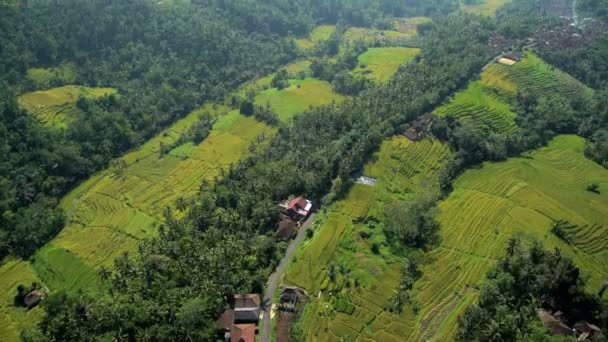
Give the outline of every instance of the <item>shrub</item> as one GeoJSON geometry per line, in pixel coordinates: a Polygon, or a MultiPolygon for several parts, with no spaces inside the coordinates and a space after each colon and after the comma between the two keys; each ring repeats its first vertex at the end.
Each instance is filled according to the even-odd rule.
{"type": "Polygon", "coordinates": [[[592,192],[598,194],[600,194],[600,188],[598,184],[594,183],[587,185],[587,191],[592,192]]]}

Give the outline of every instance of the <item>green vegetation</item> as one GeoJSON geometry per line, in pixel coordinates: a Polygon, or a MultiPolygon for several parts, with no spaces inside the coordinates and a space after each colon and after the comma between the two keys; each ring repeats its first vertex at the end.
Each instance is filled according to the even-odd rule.
{"type": "Polygon", "coordinates": [[[334,25],[320,25],[313,28],[308,38],[304,38],[296,39],[296,44],[300,49],[307,50],[312,49],[320,43],[328,40],[335,31],[337,27],[334,25]]]}
{"type": "Polygon", "coordinates": [[[494,74],[496,69],[500,69],[498,65],[492,65],[481,74],[482,81],[471,82],[467,89],[456,94],[453,100],[435,110],[436,114],[442,116],[450,116],[458,120],[463,123],[479,129],[484,129],[504,133],[510,133],[517,129],[515,122],[516,113],[511,110],[508,97],[501,96],[502,94],[493,90],[502,88],[502,83],[506,81],[506,77],[501,78],[498,85],[493,87],[487,83],[488,75],[494,74]]]}
{"type": "Polygon", "coordinates": [[[27,77],[34,87],[38,89],[41,88],[46,88],[59,85],[60,84],[72,84],[76,81],[77,73],[75,64],[71,63],[67,63],[59,66],[60,67],[44,68],[31,68],[27,70],[27,77]]]}
{"type": "Polygon", "coordinates": [[[308,78],[301,80],[289,80],[289,86],[283,89],[272,88],[261,92],[255,97],[255,105],[264,106],[268,105],[273,112],[277,113],[280,120],[286,122],[297,113],[305,112],[312,106],[320,106],[332,103],[338,103],[344,100],[342,96],[335,93],[331,85],[327,82],[312,78],[308,78]]]}
{"type": "Polygon", "coordinates": [[[466,12],[488,16],[495,16],[498,9],[514,0],[464,0],[464,9],[466,12]]]}
{"type": "Polygon", "coordinates": [[[385,47],[383,48],[371,48],[366,52],[358,57],[358,65],[355,74],[360,74],[380,82],[386,82],[392,77],[399,67],[399,66],[412,60],[419,54],[420,50],[415,48],[395,47],[385,47]]]}
{"type": "MultiPolygon", "coordinates": [[[[601,303],[601,295],[589,294],[585,292],[585,278],[569,258],[562,256],[560,250],[546,251],[538,241],[528,248],[521,246],[521,240],[511,239],[506,248],[506,256],[497,262],[497,267],[489,273],[480,291],[478,304],[468,308],[459,320],[459,329],[458,340],[463,341],[493,340],[499,336],[503,341],[538,341],[547,340],[547,328],[540,323],[537,312],[540,308],[549,309],[553,312],[560,312],[565,322],[573,323],[582,321],[591,322],[606,314],[606,306],[601,303]]],[[[563,340],[575,340],[572,336],[563,340]]]]}
{"type": "Polygon", "coordinates": [[[0,306],[0,335],[4,341],[19,341],[19,336],[23,328],[31,327],[32,323],[40,321],[44,315],[44,311],[40,309],[28,310],[24,308],[13,306],[14,297],[17,293],[17,287],[21,284],[28,286],[33,283],[40,281],[31,265],[25,261],[6,259],[0,266],[0,300],[2,304],[0,306]]]}
{"type": "Polygon", "coordinates": [[[344,200],[334,203],[320,219],[322,223],[314,235],[300,250],[287,270],[286,281],[304,288],[312,295],[301,322],[306,340],[323,341],[341,338],[401,341],[413,317],[411,306],[407,306],[403,314],[392,314],[386,310],[401,280],[400,273],[407,255],[415,260],[418,254],[412,252],[405,252],[400,241],[384,234],[383,229],[385,222],[390,226],[390,220],[385,219],[385,208],[397,204],[424,198],[430,194],[438,192],[438,177],[450,154],[449,148],[440,142],[429,140],[412,142],[403,137],[386,140],[364,169],[364,174],[378,179],[376,187],[355,184],[344,200]],[[335,281],[330,277],[332,269],[336,270],[335,281]]]}
{"type": "Polygon", "coordinates": [[[22,94],[18,100],[20,105],[27,111],[32,114],[43,124],[62,127],[66,127],[69,122],[76,119],[77,113],[80,109],[76,105],[80,98],[94,100],[106,96],[113,95],[117,93],[116,89],[110,88],[92,88],[81,86],[71,86],[64,86],[43,91],[38,91],[22,94]]]}
{"type": "Polygon", "coordinates": [[[535,239],[542,241],[547,248],[560,247],[563,254],[572,258],[577,266],[589,277],[588,290],[595,292],[608,275],[605,230],[608,225],[608,196],[594,194],[585,190],[589,181],[604,182],[608,179],[608,171],[585,158],[582,153],[583,139],[573,136],[559,136],[546,147],[531,153],[525,158],[514,158],[505,162],[485,164],[481,169],[467,171],[455,181],[453,193],[440,206],[441,246],[430,253],[429,259],[434,261],[422,267],[423,276],[417,284],[414,300],[421,304],[422,335],[443,339],[456,336],[456,319],[465,307],[477,297],[475,289],[480,285],[486,272],[496,264],[509,240],[516,235],[527,241],[535,239]],[[563,219],[573,224],[567,231],[572,240],[570,245],[551,233],[552,224],[563,219]]]}
{"type": "MultiPolygon", "coordinates": [[[[226,303],[223,296],[227,293],[260,292],[281,253],[282,245],[273,240],[274,228],[279,217],[276,203],[292,194],[304,194],[318,202],[325,195],[333,182],[337,198],[353,172],[362,167],[384,138],[392,136],[401,126],[417,117],[423,109],[436,106],[463,81],[469,78],[484,65],[491,55],[481,38],[487,36],[486,25],[475,18],[452,16],[437,22],[433,30],[427,33],[422,43],[421,53],[424,63],[410,63],[401,68],[388,85],[368,90],[359,98],[344,101],[340,106],[329,106],[312,110],[303,115],[296,115],[290,123],[279,128],[274,138],[263,148],[253,147],[250,157],[233,166],[214,182],[204,183],[197,199],[185,214],[167,215],[158,237],[140,245],[139,253],[133,257],[120,257],[109,276],[111,290],[93,298],[85,294],[75,298],[60,295],[47,302],[47,315],[39,331],[48,338],[73,340],[105,336],[138,340],[148,335],[160,339],[207,339],[213,334],[211,324],[226,303]],[[128,314],[116,316],[111,312],[132,312],[136,309],[137,315],[128,314]],[[455,51],[458,56],[450,55],[446,51],[455,51]]],[[[395,265],[398,282],[401,265],[395,265]]],[[[338,277],[337,265],[333,274],[338,277]]],[[[373,250],[382,252],[382,247],[373,250]]]]}

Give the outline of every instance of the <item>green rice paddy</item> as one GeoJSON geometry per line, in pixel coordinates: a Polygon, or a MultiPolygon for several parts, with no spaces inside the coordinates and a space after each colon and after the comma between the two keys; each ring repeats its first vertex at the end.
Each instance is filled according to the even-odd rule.
{"type": "Polygon", "coordinates": [[[415,48],[397,47],[382,47],[380,48],[370,48],[358,58],[358,65],[354,73],[360,75],[362,75],[378,82],[387,82],[395,74],[399,67],[399,66],[412,60],[420,53],[420,49],[415,48]]]}
{"type": "Polygon", "coordinates": [[[392,293],[399,283],[401,266],[404,260],[402,254],[387,241],[379,226],[375,223],[382,220],[383,208],[393,201],[411,199],[429,192],[436,192],[437,178],[444,161],[451,153],[446,145],[432,140],[412,142],[403,137],[396,137],[385,142],[365,168],[364,174],[378,179],[377,187],[356,184],[345,199],[336,203],[320,216],[321,223],[311,240],[307,241],[294,258],[286,273],[285,281],[302,287],[308,291],[311,301],[307,306],[303,315],[307,341],[336,341],[347,338],[365,341],[402,341],[403,332],[411,318],[411,312],[402,317],[391,314],[384,310],[392,293]],[[336,282],[331,281],[329,274],[332,268],[337,270],[336,282]],[[373,243],[381,246],[378,254],[371,251],[373,243]]]}
{"type": "MultiPolygon", "coordinates": [[[[248,154],[250,145],[274,136],[276,129],[221,104],[209,104],[178,121],[145,144],[110,163],[110,167],[94,175],[65,196],[60,204],[67,214],[67,225],[56,238],[40,250],[28,261],[5,260],[0,266],[0,287],[4,295],[0,299],[0,336],[7,341],[17,341],[21,330],[27,323],[34,324],[39,321],[42,309],[36,308],[29,312],[13,307],[12,300],[18,285],[37,281],[55,291],[62,289],[73,290],[100,291],[103,287],[99,274],[101,267],[111,267],[115,259],[125,252],[134,252],[142,239],[155,236],[166,206],[175,208],[176,199],[195,196],[203,180],[212,181],[231,165],[236,163],[248,154]],[[210,113],[216,120],[209,136],[200,144],[187,143],[175,148],[165,155],[160,154],[161,145],[170,146],[197,120],[202,112],[210,113]]],[[[285,120],[314,106],[343,100],[327,83],[315,79],[291,80],[291,87],[281,90],[267,89],[273,74],[245,85],[235,93],[240,95],[251,90],[258,93],[263,104],[270,103],[272,108],[285,120]]],[[[19,99],[22,106],[38,106],[52,109],[66,104],[72,106],[79,96],[99,96],[114,90],[69,86],[24,95],[19,99]]],[[[309,70],[310,61],[302,60],[283,67],[292,75],[309,70]]],[[[177,217],[183,214],[174,208],[177,217]]]]}
{"type": "Polygon", "coordinates": [[[608,255],[606,247],[608,243],[608,194],[593,194],[586,190],[586,184],[593,182],[608,184],[608,170],[585,158],[582,151],[584,140],[575,136],[560,136],[551,142],[549,146],[533,152],[526,158],[515,158],[499,163],[489,163],[478,169],[468,171],[455,182],[454,191],[440,206],[442,212],[440,216],[442,244],[429,255],[431,262],[423,268],[423,278],[416,283],[415,300],[422,304],[422,309],[409,336],[412,341],[431,337],[437,340],[451,339],[456,332],[458,315],[477,295],[475,288],[480,285],[487,271],[504,252],[507,241],[513,236],[519,236],[525,239],[539,239],[548,247],[560,247],[565,255],[570,256],[589,278],[590,291],[599,288],[600,280],[608,276],[608,255]],[[571,231],[574,243],[569,246],[550,233],[551,223],[564,219],[574,225],[571,231]]]}
{"type": "Polygon", "coordinates": [[[76,107],[76,103],[81,96],[89,99],[93,99],[117,93],[116,89],[110,88],[93,88],[82,86],[69,85],[42,91],[37,91],[28,93],[21,95],[18,99],[19,104],[26,110],[34,115],[38,120],[44,124],[52,126],[65,126],[76,114],[80,110],[76,107]]]}
{"type": "Polygon", "coordinates": [[[339,103],[345,98],[334,91],[330,83],[313,78],[307,78],[303,80],[289,80],[290,86],[281,90],[275,88],[271,88],[263,91],[258,94],[255,99],[255,103],[261,106],[270,105],[271,110],[276,113],[281,121],[285,122],[298,113],[304,112],[312,107],[325,105],[334,102],[339,103]]]}
{"type": "Polygon", "coordinates": [[[333,25],[319,25],[314,28],[310,33],[309,37],[305,38],[296,39],[296,46],[303,50],[308,50],[313,48],[319,43],[329,39],[331,35],[335,32],[337,26],[333,25]]]}
{"type": "Polygon", "coordinates": [[[512,66],[508,66],[497,64],[492,64],[482,72],[480,81],[471,82],[466,89],[458,93],[449,101],[435,110],[435,114],[442,116],[449,115],[478,128],[499,132],[508,133],[517,129],[514,119],[516,115],[509,107],[518,92],[525,92],[538,96],[554,94],[560,94],[567,98],[592,97],[593,91],[569,75],[548,65],[533,53],[528,52],[523,60],[512,66]]]}
{"type": "Polygon", "coordinates": [[[60,67],[44,68],[32,68],[27,70],[27,77],[34,83],[37,88],[48,87],[51,83],[51,81],[56,80],[61,82],[70,84],[75,82],[77,77],[77,73],[75,65],[71,63],[67,63],[59,66],[60,67]]]}

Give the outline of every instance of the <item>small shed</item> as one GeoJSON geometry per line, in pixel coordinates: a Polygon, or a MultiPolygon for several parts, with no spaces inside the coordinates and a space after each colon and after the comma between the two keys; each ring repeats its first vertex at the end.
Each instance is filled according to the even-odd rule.
{"type": "Polygon", "coordinates": [[[23,304],[29,309],[33,308],[39,304],[42,300],[44,296],[42,292],[35,290],[27,294],[23,299],[23,304]]]}
{"type": "Polygon", "coordinates": [[[543,309],[537,310],[537,314],[539,318],[545,327],[550,331],[552,335],[563,336],[575,336],[575,330],[569,327],[547,311],[543,309]]]}

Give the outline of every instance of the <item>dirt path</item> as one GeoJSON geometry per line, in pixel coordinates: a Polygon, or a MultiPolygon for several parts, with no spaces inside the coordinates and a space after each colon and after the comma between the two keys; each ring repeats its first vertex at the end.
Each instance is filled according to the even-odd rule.
{"type": "Polygon", "coordinates": [[[315,214],[311,214],[309,218],[307,219],[299,230],[295,239],[290,242],[285,254],[281,260],[275,271],[271,276],[267,284],[265,294],[263,300],[264,311],[261,329],[261,342],[270,342],[271,324],[271,310],[273,303],[273,296],[279,284],[278,284],[280,277],[284,272],[288,262],[291,257],[294,254],[297,247],[306,237],[306,232],[314,221],[315,214]]]}

